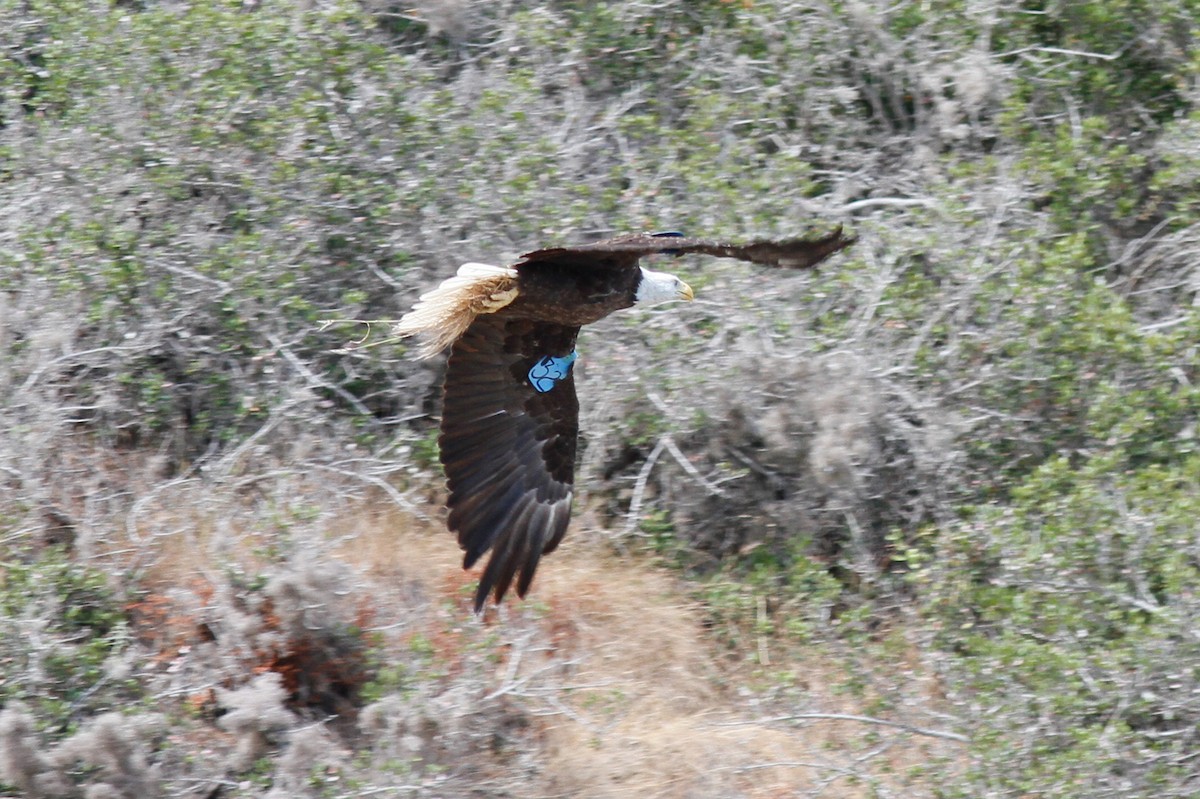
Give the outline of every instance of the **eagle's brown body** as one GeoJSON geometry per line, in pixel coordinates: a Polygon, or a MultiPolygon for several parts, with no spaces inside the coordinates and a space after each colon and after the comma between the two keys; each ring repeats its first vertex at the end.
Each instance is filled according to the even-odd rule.
{"type": "Polygon", "coordinates": [[[480,610],[490,592],[499,602],[515,578],[519,596],[527,592],[541,555],[554,551],[569,523],[578,427],[578,406],[571,369],[578,329],[644,299],[691,298],[691,289],[676,278],[640,269],[639,258],[652,253],[699,253],[786,268],[809,268],[854,242],[839,230],[820,238],[756,242],[744,245],[641,234],[581,246],[543,249],[527,254],[511,268],[468,263],[437,289],[425,295],[397,326],[397,334],[425,336],[419,352],[424,358],[450,346],[439,444],[449,490],[449,528],[457,533],[467,569],[491,548],[493,553],[480,580],[474,606],[480,610]],[[675,298],[646,290],[659,287],[654,280],[679,286],[675,298]]]}
{"type": "Polygon", "coordinates": [[[518,296],[504,311],[509,315],[568,325],[581,326],[599,321],[615,311],[630,307],[634,304],[634,295],[640,275],[636,269],[581,270],[568,264],[535,261],[522,264],[518,270],[518,296]]]}

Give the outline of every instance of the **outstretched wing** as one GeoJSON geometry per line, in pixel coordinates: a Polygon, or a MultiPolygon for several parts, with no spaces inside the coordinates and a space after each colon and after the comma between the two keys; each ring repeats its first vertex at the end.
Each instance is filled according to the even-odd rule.
{"type": "Polygon", "coordinates": [[[499,603],[520,570],[516,591],[521,597],[527,592],[542,554],[552,552],[563,538],[570,516],[578,425],[578,405],[570,365],[579,328],[510,318],[501,313],[478,316],[453,346],[448,364],[439,445],[449,491],[449,528],[457,533],[460,546],[465,550],[464,568],[470,568],[487,550],[493,550],[474,598],[477,613],[491,592],[499,603]]]}
{"type": "Polygon", "coordinates": [[[524,255],[516,267],[526,263],[553,261],[585,268],[600,266],[629,266],[643,256],[655,253],[681,254],[696,253],[736,259],[774,267],[801,269],[814,266],[835,253],[853,244],[856,239],[844,235],[839,225],[835,230],[823,236],[795,238],[775,241],[765,240],[742,244],[733,244],[703,239],[695,239],[673,235],[636,234],[578,246],[541,249],[524,255]]]}

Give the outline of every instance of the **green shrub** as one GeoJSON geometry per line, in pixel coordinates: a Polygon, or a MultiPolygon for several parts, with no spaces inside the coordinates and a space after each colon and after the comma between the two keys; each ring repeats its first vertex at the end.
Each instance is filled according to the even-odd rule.
{"type": "Polygon", "coordinates": [[[1012,791],[1056,791],[1073,784],[1078,795],[1098,795],[1118,773],[1127,785],[1158,785],[1165,795],[1186,796],[1192,776],[1183,753],[1194,747],[1200,705],[1194,693],[1198,648],[1186,630],[1196,611],[1200,576],[1195,557],[1194,523],[1200,479],[1200,460],[1192,454],[1169,467],[1153,465],[1128,470],[1128,454],[1118,448],[1093,455],[1077,466],[1064,457],[1047,462],[1014,490],[1012,505],[982,508],[970,523],[942,535],[933,558],[913,576],[920,581],[926,610],[939,621],[938,646],[957,655],[947,674],[950,687],[969,707],[989,710],[972,712],[975,764],[970,778],[982,787],[1012,791]]]}
{"type": "Polygon", "coordinates": [[[37,552],[10,551],[0,565],[0,620],[9,632],[0,646],[7,676],[0,684],[1,702],[20,701],[35,711],[41,724],[58,735],[74,729],[81,719],[137,696],[138,690],[109,673],[110,657],[115,662],[129,642],[123,604],[103,573],[72,560],[61,547],[50,547],[37,552]]]}

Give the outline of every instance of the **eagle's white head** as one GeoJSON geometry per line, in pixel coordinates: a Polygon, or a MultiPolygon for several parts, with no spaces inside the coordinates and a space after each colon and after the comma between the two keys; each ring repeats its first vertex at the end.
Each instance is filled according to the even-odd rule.
{"type": "Polygon", "coordinates": [[[655,304],[668,301],[679,300],[691,301],[694,297],[691,287],[677,277],[667,273],[654,271],[641,267],[641,279],[638,285],[635,296],[635,303],[655,304]]]}

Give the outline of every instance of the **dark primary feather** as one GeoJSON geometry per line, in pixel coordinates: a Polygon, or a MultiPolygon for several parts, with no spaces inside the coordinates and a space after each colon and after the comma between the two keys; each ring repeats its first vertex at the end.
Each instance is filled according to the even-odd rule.
{"type": "Polygon", "coordinates": [[[477,613],[492,591],[499,602],[516,578],[518,596],[527,592],[541,555],[553,551],[561,540],[569,521],[578,423],[578,407],[573,378],[570,374],[547,393],[536,392],[526,379],[530,368],[545,355],[565,356],[573,350],[579,328],[493,314],[478,317],[452,348],[447,370],[440,447],[449,490],[449,526],[465,551],[464,568],[470,568],[489,548],[493,551],[474,598],[477,613]]]}
{"type": "Polygon", "coordinates": [[[617,267],[630,266],[643,256],[656,253],[684,254],[693,253],[738,259],[762,265],[786,268],[808,268],[854,243],[855,238],[844,236],[840,226],[829,234],[814,238],[796,238],[776,241],[766,240],[742,244],[733,244],[703,239],[647,234],[636,234],[578,246],[541,249],[524,255],[517,266],[546,261],[552,261],[582,267],[608,266],[617,267]]]}

